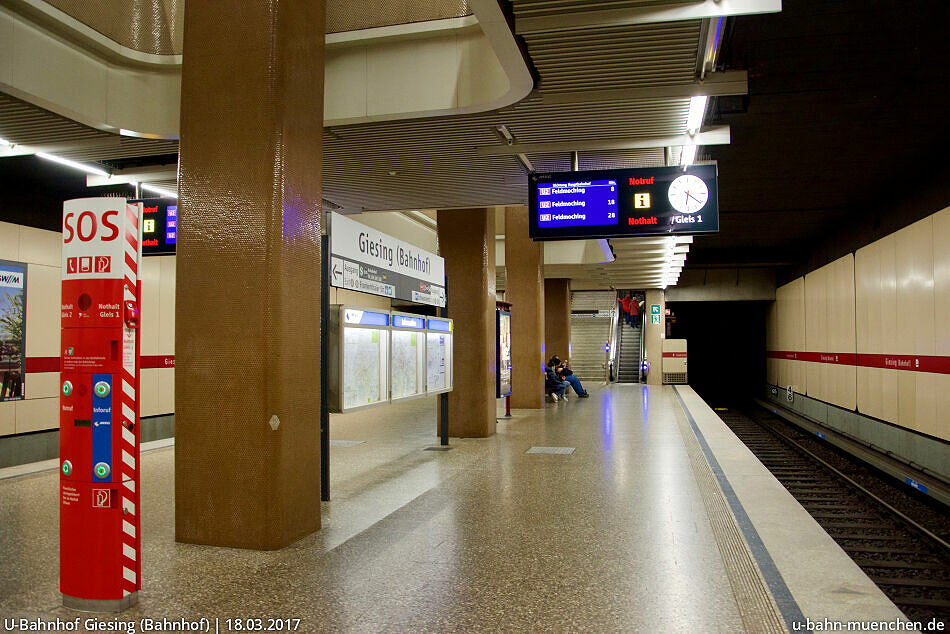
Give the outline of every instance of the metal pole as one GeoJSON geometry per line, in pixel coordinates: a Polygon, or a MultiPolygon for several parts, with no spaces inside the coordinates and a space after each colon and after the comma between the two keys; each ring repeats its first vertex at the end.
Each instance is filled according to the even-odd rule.
{"type": "Polygon", "coordinates": [[[330,501],[329,484],[329,418],[328,399],[329,365],[329,290],[330,269],[329,234],[321,236],[321,295],[320,356],[320,434],[321,478],[321,501],[330,501]]]}
{"type": "MultiPolygon", "coordinates": [[[[449,446],[449,420],[448,393],[443,393],[439,395],[440,403],[440,446],[449,446]]],[[[446,276],[444,280],[446,302],[444,307],[439,308],[439,317],[448,318],[448,304],[449,292],[448,277],[446,276]]],[[[455,348],[453,345],[453,367],[454,365],[454,352],[455,348]]]]}

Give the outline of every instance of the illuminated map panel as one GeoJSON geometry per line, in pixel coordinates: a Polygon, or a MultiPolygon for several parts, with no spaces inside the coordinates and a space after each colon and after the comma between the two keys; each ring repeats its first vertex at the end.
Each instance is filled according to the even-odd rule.
{"type": "Polygon", "coordinates": [[[390,374],[391,378],[391,400],[397,400],[425,395],[426,365],[426,355],[425,317],[415,315],[393,312],[392,317],[390,374]]]}
{"type": "Polygon", "coordinates": [[[344,412],[364,407],[381,404],[389,401],[389,346],[390,336],[389,323],[390,317],[388,312],[342,305],[331,307],[330,342],[330,364],[328,393],[330,411],[344,412]]]}

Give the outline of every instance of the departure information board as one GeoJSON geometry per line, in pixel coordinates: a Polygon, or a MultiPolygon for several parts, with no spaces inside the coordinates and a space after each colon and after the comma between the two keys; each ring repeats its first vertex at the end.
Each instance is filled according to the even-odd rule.
{"type": "Polygon", "coordinates": [[[142,228],[142,245],[143,255],[161,255],[176,254],[178,207],[176,200],[156,198],[131,201],[143,203],[142,228]]]}
{"type": "Polygon", "coordinates": [[[530,236],[536,240],[710,233],[719,231],[718,211],[717,165],[701,165],[686,167],[667,167],[532,174],[529,178],[530,236]]]}

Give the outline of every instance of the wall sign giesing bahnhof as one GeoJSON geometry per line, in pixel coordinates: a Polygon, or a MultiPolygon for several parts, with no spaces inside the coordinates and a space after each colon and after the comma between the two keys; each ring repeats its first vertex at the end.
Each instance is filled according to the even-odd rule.
{"type": "Polygon", "coordinates": [[[719,231],[717,175],[717,165],[698,165],[687,167],[668,167],[530,174],[529,182],[530,237],[537,240],[620,237],[710,233],[719,231]]]}

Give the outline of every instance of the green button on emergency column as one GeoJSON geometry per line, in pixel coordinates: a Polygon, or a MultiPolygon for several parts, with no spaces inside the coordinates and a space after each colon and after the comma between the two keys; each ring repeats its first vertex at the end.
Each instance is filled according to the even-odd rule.
{"type": "Polygon", "coordinates": [[[96,477],[100,479],[103,479],[109,476],[111,470],[108,464],[103,462],[95,464],[94,470],[96,477]]]}
{"type": "Polygon", "coordinates": [[[94,389],[95,392],[98,397],[103,398],[108,396],[111,390],[111,389],[108,383],[104,381],[100,381],[95,384],[94,389]]]}
{"type": "Polygon", "coordinates": [[[73,386],[71,382],[67,380],[63,382],[62,389],[62,393],[66,396],[70,396],[73,390],[73,386]]]}
{"type": "Polygon", "coordinates": [[[62,473],[66,476],[71,475],[73,468],[71,462],[68,460],[64,460],[62,464],[62,473]]]}

